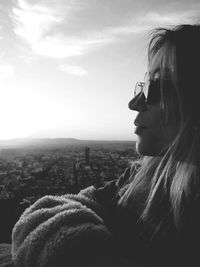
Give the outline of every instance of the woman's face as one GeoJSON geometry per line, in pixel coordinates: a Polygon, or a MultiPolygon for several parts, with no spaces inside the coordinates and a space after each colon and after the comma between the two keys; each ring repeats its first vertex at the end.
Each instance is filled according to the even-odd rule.
{"type": "MultiPolygon", "coordinates": [[[[148,103],[148,101],[145,103],[144,95],[136,95],[129,103],[129,107],[131,110],[138,111],[138,113],[134,122],[135,126],[136,126],[135,133],[137,135],[136,148],[137,152],[142,155],[155,156],[161,155],[164,150],[166,149],[175,138],[177,134],[178,130],[178,126],[174,118],[169,119],[168,122],[164,122],[164,112],[160,105],[160,101],[158,100],[154,103],[148,103]]],[[[150,79],[159,79],[159,67],[160,57],[157,53],[153,58],[149,67],[150,79]]],[[[153,84],[151,87],[151,93],[154,89],[153,84]]],[[[154,95],[155,90],[152,94],[154,95]]]]}

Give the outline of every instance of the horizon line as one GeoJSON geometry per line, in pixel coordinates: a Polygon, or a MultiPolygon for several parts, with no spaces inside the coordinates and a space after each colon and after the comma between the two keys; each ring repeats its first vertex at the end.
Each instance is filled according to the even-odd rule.
{"type": "Polygon", "coordinates": [[[6,142],[20,140],[36,140],[47,139],[51,140],[60,139],[70,139],[80,141],[122,141],[127,142],[125,141],[129,142],[136,141],[136,139],[132,138],[134,139],[82,139],[71,137],[16,137],[16,138],[0,139],[0,142],[4,142],[4,141],[6,142]]]}

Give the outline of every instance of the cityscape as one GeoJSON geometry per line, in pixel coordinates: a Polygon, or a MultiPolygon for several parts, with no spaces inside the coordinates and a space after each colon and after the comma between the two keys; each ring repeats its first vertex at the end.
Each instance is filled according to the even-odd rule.
{"type": "Polygon", "coordinates": [[[22,212],[29,206],[39,198],[45,195],[60,195],[68,193],[77,193],[82,189],[91,185],[99,187],[104,185],[105,182],[118,178],[132,161],[138,157],[134,149],[134,142],[128,141],[82,141],[74,139],[73,140],[65,139],[61,140],[57,139],[52,141],[41,140],[37,143],[22,145],[6,147],[1,147],[0,156],[0,208],[3,215],[1,219],[1,225],[0,242],[10,242],[12,228],[22,212]]]}

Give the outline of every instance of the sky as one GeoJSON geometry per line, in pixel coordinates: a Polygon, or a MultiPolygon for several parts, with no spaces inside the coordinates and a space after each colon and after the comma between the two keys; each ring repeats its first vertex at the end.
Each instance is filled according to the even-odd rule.
{"type": "Polygon", "coordinates": [[[200,0],[167,1],[163,0],[62,0],[0,0],[0,135],[0,139],[22,138],[26,137],[37,138],[72,138],[96,140],[135,140],[134,129],[134,120],[136,112],[128,110],[128,102],[133,95],[134,86],[136,82],[142,80],[147,69],[147,49],[149,38],[149,33],[156,27],[169,27],[179,24],[200,22],[200,0]]]}

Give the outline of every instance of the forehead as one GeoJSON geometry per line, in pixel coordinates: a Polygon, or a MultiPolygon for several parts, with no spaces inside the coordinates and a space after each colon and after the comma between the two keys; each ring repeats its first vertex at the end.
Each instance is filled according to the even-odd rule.
{"type": "Polygon", "coordinates": [[[152,76],[158,73],[159,74],[161,69],[163,66],[163,53],[161,53],[160,49],[158,52],[151,57],[149,64],[149,70],[150,76],[152,76]]]}
{"type": "Polygon", "coordinates": [[[151,56],[149,63],[149,72],[151,77],[157,75],[164,77],[169,76],[169,74],[173,72],[174,68],[174,63],[173,56],[171,52],[168,48],[168,47],[163,46],[165,47],[160,48],[156,53],[151,56]]]}

